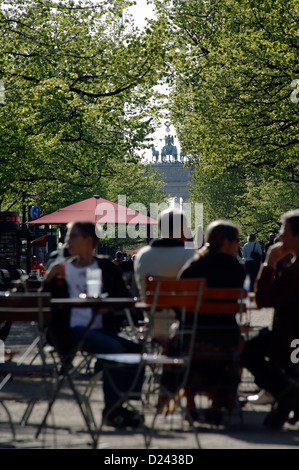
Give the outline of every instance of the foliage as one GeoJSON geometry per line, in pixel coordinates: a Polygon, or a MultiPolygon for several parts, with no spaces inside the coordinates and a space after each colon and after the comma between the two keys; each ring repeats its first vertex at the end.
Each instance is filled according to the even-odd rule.
{"type": "Polygon", "coordinates": [[[6,0],[0,7],[0,77],[5,85],[5,103],[0,108],[0,158],[1,170],[0,177],[1,199],[3,209],[20,208],[23,194],[27,203],[32,203],[36,194],[43,214],[91,195],[105,193],[111,179],[116,180],[118,176],[117,161],[123,166],[139,162],[138,153],[153,128],[152,118],[156,113],[151,99],[153,95],[152,89],[162,73],[164,53],[160,46],[163,35],[158,22],[153,22],[142,32],[132,26],[129,18],[122,20],[122,10],[129,2],[92,1],[16,0],[6,0]]]}
{"type": "Polygon", "coordinates": [[[263,232],[264,226],[277,224],[279,212],[299,206],[299,164],[298,160],[299,110],[298,100],[294,99],[294,87],[299,76],[298,48],[298,32],[299,10],[297,0],[262,0],[257,3],[252,0],[208,0],[202,3],[195,0],[173,0],[157,3],[161,16],[168,19],[170,38],[167,42],[172,45],[172,94],[169,101],[171,116],[184,152],[195,169],[194,188],[193,195],[205,204],[209,218],[223,215],[237,219],[253,230],[263,232]],[[213,192],[202,200],[200,195],[203,186],[213,192]],[[240,177],[241,186],[235,184],[236,176],[240,177]]]}
{"type": "Polygon", "coordinates": [[[192,200],[203,202],[203,215],[204,227],[214,220],[219,219],[231,220],[239,225],[241,229],[241,240],[244,244],[249,233],[254,232],[260,241],[266,241],[269,232],[277,233],[279,229],[279,219],[281,214],[296,207],[298,199],[298,190],[296,186],[279,181],[256,170],[231,169],[213,178],[207,176],[200,165],[194,169],[194,183],[190,189],[192,200]]]}
{"type": "Polygon", "coordinates": [[[175,81],[177,86],[171,101],[173,114],[181,140],[189,153],[207,164],[207,171],[211,167],[219,169],[236,166],[267,167],[278,171],[282,168],[289,171],[289,180],[297,180],[298,165],[297,158],[299,117],[298,106],[289,99],[292,91],[291,82],[299,74],[298,53],[298,33],[297,28],[299,17],[298,5],[296,10],[296,1],[261,1],[258,6],[251,0],[188,2],[180,0],[173,2],[173,9],[169,9],[172,19],[178,26],[180,41],[184,40],[185,50],[178,54],[175,72],[175,81]]]}
{"type": "MultiPolygon", "coordinates": [[[[116,175],[109,180],[109,185],[103,197],[116,202],[146,215],[150,211],[152,203],[161,204],[166,203],[167,195],[162,191],[165,185],[160,174],[150,165],[146,165],[139,163],[127,163],[125,166],[120,163],[115,163],[114,167],[116,175]]],[[[146,229],[132,226],[132,238],[126,230],[126,237],[124,237],[123,228],[116,227],[112,229],[115,238],[106,238],[105,243],[109,246],[119,250],[123,246],[130,246],[137,247],[140,243],[144,245],[145,233],[146,229]]],[[[156,218],[156,214],[150,214],[152,218],[156,218]]]]}

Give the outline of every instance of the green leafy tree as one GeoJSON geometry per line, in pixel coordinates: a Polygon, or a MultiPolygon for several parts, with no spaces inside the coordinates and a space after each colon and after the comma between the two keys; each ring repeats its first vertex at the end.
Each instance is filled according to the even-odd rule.
{"type": "Polygon", "coordinates": [[[299,108],[295,87],[299,76],[298,47],[298,31],[299,9],[297,0],[276,0],[255,2],[251,0],[209,0],[201,3],[196,0],[174,0],[170,2],[157,3],[161,16],[168,21],[170,34],[168,42],[172,49],[171,62],[174,71],[169,77],[172,87],[169,103],[171,116],[184,152],[188,155],[190,164],[198,170],[199,179],[194,178],[194,195],[199,195],[203,187],[212,191],[211,195],[206,194],[210,204],[210,218],[223,213],[227,216],[234,214],[237,220],[235,208],[240,212],[240,219],[246,226],[262,232],[265,224],[277,224],[279,212],[299,206],[299,167],[298,162],[299,108]],[[241,177],[243,196],[240,200],[240,186],[235,184],[236,173],[241,177]],[[221,196],[220,187],[222,180],[225,186],[221,196]],[[216,186],[219,198],[214,197],[216,186]]]}
{"type": "MultiPolygon", "coordinates": [[[[164,191],[165,184],[162,179],[161,175],[150,165],[146,165],[139,163],[127,163],[125,166],[118,162],[114,164],[115,175],[109,181],[109,187],[106,187],[105,198],[119,203],[144,214],[145,215],[149,214],[152,218],[156,218],[156,214],[150,214],[151,204],[156,204],[159,206],[167,201],[167,195],[164,191]]],[[[124,227],[120,228],[121,236],[117,227],[112,227],[112,237],[106,237],[105,242],[108,246],[118,249],[124,246],[128,247],[142,245],[145,243],[146,235],[146,227],[132,226],[131,234],[127,229],[124,237],[124,227]]]]}
{"type": "Polygon", "coordinates": [[[250,0],[235,0],[228,2],[221,0],[203,2],[174,0],[168,10],[170,21],[174,23],[179,46],[174,64],[174,92],[170,102],[179,137],[184,147],[195,161],[201,160],[207,163],[206,170],[241,166],[263,168],[281,173],[286,180],[298,182],[298,162],[297,155],[298,145],[299,107],[291,99],[291,82],[299,76],[298,49],[299,45],[297,28],[299,17],[297,0],[254,2],[250,0]]]}
{"type": "Polygon", "coordinates": [[[20,206],[21,196],[29,203],[35,194],[40,194],[40,207],[45,213],[95,193],[104,192],[111,178],[117,178],[116,161],[124,165],[139,162],[138,153],[152,130],[152,117],[157,113],[152,102],[152,90],[163,70],[163,50],[160,46],[163,34],[158,22],[152,22],[145,31],[140,31],[133,27],[129,19],[122,21],[122,11],[130,2],[91,1],[7,0],[0,5],[0,76],[5,86],[5,103],[0,106],[0,170],[1,202],[5,208],[20,206]]]}
{"type": "Polygon", "coordinates": [[[241,229],[241,240],[245,243],[247,235],[251,232],[255,233],[260,241],[266,241],[268,232],[278,233],[279,227],[279,218],[284,211],[293,209],[297,205],[298,195],[297,187],[291,184],[287,184],[283,181],[279,181],[256,170],[231,169],[214,177],[206,175],[202,166],[198,165],[194,168],[193,182],[190,189],[192,201],[203,202],[203,214],[204,228],[215,219],[226,219],[231,220],[239,225],[241,229]]]}

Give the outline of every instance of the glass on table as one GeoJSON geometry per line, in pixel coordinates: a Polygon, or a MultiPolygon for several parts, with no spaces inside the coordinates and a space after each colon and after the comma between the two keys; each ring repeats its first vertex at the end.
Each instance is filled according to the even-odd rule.
{"type": "Polygon", "coordinates": [[[97,269],[87,268],[86,273],[87,296],[87,297],[91,297],[95,298],[99,297],[102,291],[102,271],[101,269],[97,269]]]}

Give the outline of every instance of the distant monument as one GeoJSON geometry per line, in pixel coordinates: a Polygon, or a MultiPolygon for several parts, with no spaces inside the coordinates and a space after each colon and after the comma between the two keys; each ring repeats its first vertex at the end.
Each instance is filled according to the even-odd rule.
{"type": "Polygon", "coordinates": [[[186,154],[181,152],[178,156],[178,149],[174,144],[174,138],[171,134],[169,123],[165,123],[167,136],[165,134],[165,144],[162,148],[160,154],[153,144],[152,149],[152,158],[153,166],[159,173],[163,175],[164,181],[166,183],[165,192],[176,198],[182,198],[183,202],[189,200],[189,192],[188,183],[191,182],[191,168],[184,168],[184,162],[186,159],[186,154]],[[160,155],[162,159],[158,159],[160,155]]]}
{"type": "MultiPolygon", "coordinates": [[[[170,133],[170,128],[168,123],[165,123],[167,135],[165,137],[165,144],[162,149],[161,152],[161,162],[164,163],[168,162],[171,163],[175,163],[179,161],[183,162],[186,156],[184,153],[180,153],[179,159],[178,157],[178,153],[177,148],[174,144],[174,138],[170,133]]],[[[160,162],[159,161],[159,151],[155,149],[154,144],[152,147],[152,161],[156,163],[160,162]]]]}
{"type": "Polygon", "coordinates": [[[165,146],[163,146],[161,153],[162,162],[168,161],[167,160],[167,156],[169,157],[169,161],[171,161],[170,157],[172,156],[175,162],[176,160],[177,162],[177,147],[172,144],[174,144],[174,140],[173,136],[167,135],[165,138],[165,146]]]}
{"type": "Polygon", "coordinates": [[[158,162],[159,156],[159,151],[155,149],[154,144],[152,147],[152,151],[153,161],[154,161],[158,162]]]}

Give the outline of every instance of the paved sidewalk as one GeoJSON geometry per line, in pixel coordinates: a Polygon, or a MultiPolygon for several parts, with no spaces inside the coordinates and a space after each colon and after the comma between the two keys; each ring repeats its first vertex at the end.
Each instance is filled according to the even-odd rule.
{"type": "MultiPolygon", "coordinates": [[[[22,394],[26,393],[28,397],[32,396],[33,390],[32,379],[21,382],[17,379],[12,379],[5,387],[2,393],[9,394],[11,398],[5,402],[13,417],[16,433],[16,438],[12,438],[11,430],[7,421],[7,415],[0,402],[0,448],[13,449],[91,449],[91,438],[85,429],[83,420],[78,406],[67,391],[63,391],[62,397],[56,401],[53,411],[49,417],[46,427],[37,440],[35,437],[36,430],[45,410],[46,403],[42,401],[35,405],[33,412],[28,424],[24,427],[19,424],[26,407],[25,403],[18,400],[18,391],[22,388],[22,394]]],[[[270,405],[262,406],[255,406],[246,404],[243,410],[243,428],[239,427],[239,419],[229,428],[225,426],[214,427],[203,422],[198,424],[198,430],[201,448],[206,449],[290,449],[299,448],[299,424],[295,426],[285,425],[283,431],[271,431],[263,427],[263,421],[266,414],[270,409],[270,405]]],[[[153,437],[150,451],[171,450],[172,454],[195,452],[196,446],[194,434],[188,425],[177,413],[168,417],[159,417],[159,433],[153,437]]],[[[140,450],[145,448],[143,435],[140,430],[116,430],[112,428],[105,427],[98,443],[98,449],[105,451],[105,455],[111,456],[113,450],[119,450],[115,455],[127,455],[131,449],[140,450]]],[[[23,324],[14,324],[5,347],[21,351],[25,343],[30,341],[31,335],[29,325],[23,324]]],[[[103,407],[102,385],[99,381],[92,395],[91,404],[96,419],[99,424],[103,407]]],[[[271,324],[272,310],[268,309],[263,309],[252,313],[252,325],[265,326],[271,324]]],[[[86,379],[81,379],[78,387],[85,387],[86,379]]],[[[147,420],[152,417],[148,415],[147,420]]]]}

